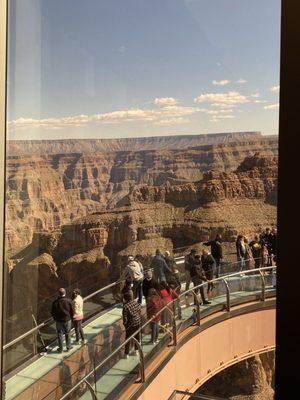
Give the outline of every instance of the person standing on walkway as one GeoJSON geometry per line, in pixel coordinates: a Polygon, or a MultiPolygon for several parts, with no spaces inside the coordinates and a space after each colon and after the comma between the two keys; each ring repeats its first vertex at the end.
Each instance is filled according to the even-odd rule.
{"type": "Polygon", "coordinates": [[[271,230],[270,228],[266,228],[265,232],[262,234],[261,239],[261,244],[266,246],[268,251],[268,262],[267,260],[268,266],[270,266],[272,265],[272,241],[273,243],[271,230]]]}
{"type": "Polygon", "coordinates": [[[221,271],[221,262],[223,258],[222,239],[221,235],[217,234],[215,239],[211,241],[205,242],[202,244],[206,246],[211,246],[211,254],[215,261],[216,267],[216,277],[217,279],[220,275],[221,271]]]}
{"type": "Polygon", "coordinates": [[[185,289],[186,291],[189,290],[190,285],[191,281],[191,276],[190,272],[193,267],[194,267],[195,261],[196,249],[191,249],[190,253],[185,257],[185,274],[186,282],[185,289]]]}
{"type": "MultiPolygon", "coordinates": [[[[140,332],[137,332],[140,327],[141,323],[141,305],[133,298],[133,294],[130,291],[124,294],[124,302],[122,315],[123,319],[123,324],[125,328],[126,332],[125,341],[136,332],[135,339],[140,343],[140,332]]],[[[125,344],[125,358],[128,358],[130,350],[131,344],[131,340],[125,344]]],[[[134,345],[136,353],[138,353],[138,346],[135,342],[135,345],[134,345]]]]}
{"type": "Polygon", "coordinates": [[[236,243],[236,247],[238,266],[238,270],[241,274],[244,268],[246,253],[246,247],[244,241],[244,236],[242,235],[238,235],[237,238],[236,243]]]}
{"type": "Polygon", "coordinates": [[[249,270],[250,268],[250,260],[252,256],[252,254],[250,246],[247,238],[245,237],[244,236],[245,253],[245,264],[246,270],[249,270]]]}
{"type": "Polygon", "coordinates": [[[165,261],[169,268],[169,270],[166,270],[165,274],[166,278],[166,282],[169,284],[173,282],[174,278],[173,279],[174,273],[174,264],[175,264],[174,260],[169,251],[165,251],[164,257],[165,261]]]}
{"type": "MultiPolygon", "coordinates": [[[[195,262],[193,266],[190,271],[191,279],[194,285],[194,287],[201,285],[204,281],[207,281],[207,279],[204,275],[204,271],[202,271],[201,260],[199,255],[195,255],[195,262]]],[[[204,290],[203,286],[199,286],[201,287],[199,288],[194,289],[194,291],[198,297],[199,290],[200,288],[200,293],[203,305],[210,304],[210,303],[205,297],[204,290]]]]}
{"type": "Polygon", "coordinates": [[[156,254],[152,260],[150,266],[151,269],[153,269],[154,280],[159,283],[163,281],[167,282],[166,281],[166,275],[167,273],[172,274],[172,271],[167,264],[164,258],[159,249],[156,249],[156,254]]]}
{"type": "Polygon", "coordinates": [[[85,338],[82,326],[83,314],[83,300],[81,296],[81,293],[79,289],[74,289],[72,296],[74,312],[73,319],[73,323],[75,331],[76,337],[76,344],[79,344],[80,337],[83,344],[84,342],[85,344],[85,338]]]}
{"type": "Polygon", "coordinates": [[[256,269],[260,268],[261,262],[261,258],[262,246],[259,240],[259,239],[258,235],[255,235],[254,240],[252,240],[249,244],[250,247],[252,252],[252,257],[253,255],[255,269],[256,269]]]}
{"type": "MultiPolygon", "coordinates": [[[[203,249],[202,251],[201,262],[202,268],[204,272],[206,279],[209,281],[213,280],[213,268],[215,261],[214,259],[207,249],[203,249]]],[[[207,289],[207,293],[208,293],[213,290],[214,286],[212,282],[209,282],[208,285],[207,289]]]]}
{"type": "Polygon", "coordinates": [[[57,351],[62,353],[63,349],[63,336],[65,336],[67,352],[72,348],[71,344],[71,340],[70,333],[72,325],[72,320],[74,315],[74,311],[72,301],[66,297],[66,291],[64,288],[60,288],[58,292],[58,298],[52,303],[52,307],[51,314],[56,323],[57,338],[58,342],[58,347],[57,351]]]}
{"type": "Polygon", "coordinates": [[[142,264],[135,260],[133,256],[129,256],[127,260],[127,264],[122,275],[121,274],[121,279],[125,279],[129,281],[132,281],[133,285],[132,289],[134,294],[134,298],[137,298],[140,305],[142,303],[142,299],[143,293],[142,294],[143,274],[143,269],[142,264]]]}
{"type": "Polygon", "coordinates": [[[147,304],[149,296],[149,291],[153,286],[153,274],[150,268],[149,270],[145,270],[144,274],[144,278],[142,286],[143,295],[144,295],[147,304]]]}
{"type": "Polygon", "coordinates": [[[155,288],[151,288],[149,291],[149,300],[147,304],[147,317],[148,319],[152,319],[150,323],[151,325],[151,343],[155,345],[158,341],[159,327],[161,320],[161,313],[158,312],[164,307],[164,303],[163,300],[155,288]]]}

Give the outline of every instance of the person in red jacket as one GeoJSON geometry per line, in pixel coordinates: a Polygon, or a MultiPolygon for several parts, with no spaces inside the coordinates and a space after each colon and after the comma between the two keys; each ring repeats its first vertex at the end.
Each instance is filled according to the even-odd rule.
{"type": "Polygon", "coordinates": [[[158,342],[159,326],[161,319],[161,314],[157,314],[164,306],[164,304],[163,300],[159,295],[156,289],[152,288],[149,291],[149,300],[147,304],[147,318],[149,319],[154,318],[151,322],[151,342],[152,344],[156,344],[158,342]]]}
{"type": "MultiPolygon", "coordinates": [[[[178,295],[176,291],[172,288],[165,282],[161,282],[161,287],[160,294],[163,300],[164,304],[165,305],[169,304],[174,299],[178,298],[178,295]]],[[[171,325],[172,321],[172,319],[170,313],[166,308],[162,313],[162,325],[171,325]]]]}

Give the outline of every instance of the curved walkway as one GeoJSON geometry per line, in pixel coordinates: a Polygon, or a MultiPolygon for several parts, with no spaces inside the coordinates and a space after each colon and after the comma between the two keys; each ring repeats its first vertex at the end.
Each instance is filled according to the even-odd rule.
{"type": "MultiPolygon", "coordinates": [[[[107,363],[97,370],[92,379],[86,381],[93,385],[98,399],[115,399],[116,393],[120,394],[122,390],[126,390],[126,383],[131,383],[135,381],[135,375],[133,374],[139,365],[139,357],[133,356],[126,360],[121,359],[122,349],[117,348],[123,340],[123,329],[121,321],[122,308],[117,307],[90,322],[85,328],[85,332],[89,341],[86,346],[75,346],[70,353],[58,354],[53,351],[46,354],[11,378],[6,381],[6,400],[19,399],[31,399],[42,400],[59,399],[66,393],[70,392],[74,386],[90,373],[110,354],[117,349],[117,353],[107,363]]],[[[253,300],[261,297],[261,276],[253,275],[251,270],[251,275],[241,277],[236,275],[227,279],[230,287],[232,305],[237,299],[241,302],[243,298],[248,302],[251,295],[253,300]]],[[[205,306],[201,306],[202,316],[217,312],[223,309],[226,302],[226,288],[221,281],[216,284],[212,299],[212,304],[205,306]]],[[[147,362],[161,348],[165,347],[170,341],[171,336],[170,332],[160,332],[160,343],[155,347],[149,343],[149,333],[145,332],[142,339],[142,349],[147,362]]],[[[179,331],[183,330],[193,322],[190,317],[193,307],[191,299],[181,297],[182,319],[175,320],[179,331]]],[[[78,386],[75,393],[66,398],[70,399],[91,399],[91,395],[87,390],[87,383],[78,386]]],[[[275,277],[268,277],[269,282],[266,287],[266,294],[274,295],[273,283],[275,277]]]]}

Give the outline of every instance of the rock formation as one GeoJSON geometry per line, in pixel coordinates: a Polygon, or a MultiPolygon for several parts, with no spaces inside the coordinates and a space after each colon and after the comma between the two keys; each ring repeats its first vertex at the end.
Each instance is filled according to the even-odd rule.
{"type": "MultiPolygon", "coordinates": [[[[229,182],[232,177],[223,174],[233,172],[245,158],[258,152],[262,155],[271,156],[277,154],[278,142],[273,139],[263,139],[247,142],[238,141],[212,145],[205,145],[187,149],[180,148],[167,150],[124,151],[105,153],[66,153],[50,154],[54,144],[44,144],[43,151],[50,146],[49,153],[32,155],[13,155],[12,150],[18,151],[31,149],[30,143],[22,146],[19,142],[14,144],[17,149],[11,144],[7,164],[6,223],[6,251],[13,252],[31,242],[34,232],[52,231],[76,219],[104,209],[113,209],[128,204],[127,195],[137,188],[148,186],[156,188],[162,187],[167,194],[167,201],[175,204],[178,197],[183,204],[198,201],[199,193],[209,201],[220,194],[216,192],[222,190],[227,198],[232,186],[229,182]],[[197,183],[196,187],[191,186],[203,179],[211,181],[214,179],[213,190],[204,182],[206,193],[197,183]],[[224,189],[221,182],[227,178],[227,185],[224,189]],[[215,181],[220,180],[219,188],[215,181]],[[216,172],[207,174],[212,169],[216,172]]],[[[246,193],[247,180],[235,189],[246,193]]],[[[35,154],[41,146],[31,150],[35,154]]],[[[187,143],[193,143],[185,139],[187,143]]]]}
{"type": "Polygon", "coordinates": [[[200,388],[196,393],[224,398],[231,400],[274,400],[274,394],[275,362],[275,352],[270,352],[261,354],[240,362],[226,369],[212,378],[202,386],[200,388]]]}
{"type": "Polygon", "coordinates": [[[132,138],[112,139],[74,139],[52,140],[13,140],[9,141],[9,145],[8,149],[11,154],[22,155],[46,154],[93,153],[100,153],[123,151],[162,150],[171,149],[186,149],[190,147],[213,144],[259,140],[263,138],[260,132],[239,132],[235,133],[226,133],[191,135],[161,136],[132,138]]]}

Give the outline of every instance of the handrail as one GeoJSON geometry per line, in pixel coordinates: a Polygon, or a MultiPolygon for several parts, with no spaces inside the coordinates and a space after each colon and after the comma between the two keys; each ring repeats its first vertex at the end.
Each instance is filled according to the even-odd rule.
{"type": "MultiPolygon", "coordinates": [[[[20,341],[34,333],[42,328],[49,325],[55,321],[52,317],[45,321],[26,332],[3,346],[3,350],[6,350],[20,341]]],[[[121,283],[125,281],[126,279],[121,280],[121,279],[118,280],[104,287],[97,290],[84,298],[83,299],[84,302],[98,294],[121,283]]],[[[240,263],[238,262],[240,261],[236,262],[229,263],[229,265],[234,265],[240,263]]],[[[175,261],[178,257],[175,257],[175,261]]],[[[270,267],[264,267],[267,268],[272,268],[270,267]]],[[[255,258],[252,259],[255,260],[255,258]]]]}
{"type": "MultiPolygon", "coordinates": [[[[12,346],[33,333],[50,324],[54,322],[53,316],[45,321],[26,332],[10,342],[3,346],[3,350],[5,350],[12,346]]],[[[108,285],[102,288],[101,288],[87,296],[83,298],[84,302],[98,294],[106,290],[119,284],[124,281],[125,281],[125,279],[123,280],[119,280],[108,285]]]]}
{"type": "MultiPolygon", "coordinates": [[[[156,317],[161,314],[164,310],[168,309],[171,313],[170,305],[178,299],[174,299],[168,303],[162,308],[153,316],[148,320],[141,326],[129,337],[111,353],[103,360],[91,371],[83,378],[79,381],[66,393],[59,400],[64,400],[78,388],[82,383],[96,372],[100,368],[110,360],[114,356],[128,343],[135,338],[136,335],[140,332],[156,317]]],[[[207,281],[196,286],[181,293],[180,292],[179,298],[189,293],[194,293],[194,290],[204,286],[208,283],[213,283],[224,280],[224,277],[220,277],[209,281],[207,281]]],[[[260,273],[260,271],[271,270],[269,269],[275,270],[277,266],[268,266],[270,267],[265,267],[254,269],[247,270],[243,271],[243,274],[251,274],[254,272],[260,273]]],[[[236,272],[232,274],[226,275],[226,278],[230,278],[239,275],[240,277],[241,272],[236,272]]],[[[175,347],[177,343],[173,344],[175,347]]],[[[145,370],[141,373],[144,374],[145,370]]],[[[174,341],[177,342],[177,340],[174,341]]]]}

